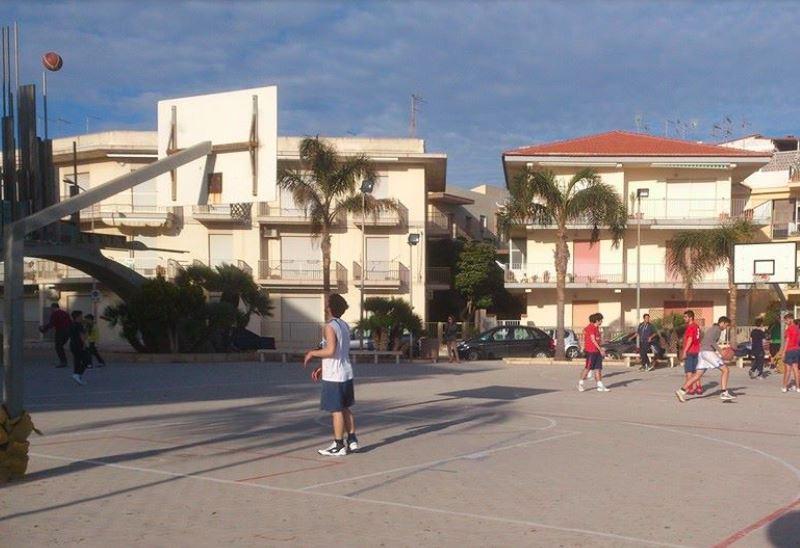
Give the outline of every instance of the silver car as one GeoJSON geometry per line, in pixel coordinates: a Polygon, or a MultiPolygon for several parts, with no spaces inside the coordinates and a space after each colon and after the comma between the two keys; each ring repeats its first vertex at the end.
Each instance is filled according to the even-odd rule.
{"type": "MultiPolygon", "coordinates": [[[[572,359],[579,357],[581,350],[580,342],[574,330],[570,329],[564,329],[565,335],[564,342],[565,354],[567,358],[572,359]]],[[[555,340],[556,329],[553,328],[549,329],[543,329],[551,338],[555,340]]]]}

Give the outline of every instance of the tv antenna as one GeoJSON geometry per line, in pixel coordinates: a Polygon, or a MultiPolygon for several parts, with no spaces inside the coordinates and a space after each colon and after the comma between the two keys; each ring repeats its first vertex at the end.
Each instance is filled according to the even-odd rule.
{"type": "Polygon", "coordinates": [[[417,121],[417,114],[420,109],[419,105],[426,102],[424,100],[419,94],[411,94],[411,109],[410,130],[410,134],[411,138],[416,137],[417,121]]]}

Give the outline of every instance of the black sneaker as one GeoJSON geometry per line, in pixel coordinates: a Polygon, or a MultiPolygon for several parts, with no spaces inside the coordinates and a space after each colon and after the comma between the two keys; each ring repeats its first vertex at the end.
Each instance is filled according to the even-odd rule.
{"type": "Polygon", "coordinates": [[[347,453],[347,446],[343,444],[340,447],[336,442],[332,442],[327,448],[318,450],[318,454],[325,456],[345,456],[347,453]]]}
{"type": "Polygon", "coordinates": [[[357,451],[359,448],[359,446],[357,438],[355,435],[352,435],[348,437],[347,442],[348,451],[351,452],[357,451]]]}
{"type": "Polygon", "coordinates": [[[67,366],[67,364],[59,364],[54,367],[56,368],[66,368],[67,366]]]}

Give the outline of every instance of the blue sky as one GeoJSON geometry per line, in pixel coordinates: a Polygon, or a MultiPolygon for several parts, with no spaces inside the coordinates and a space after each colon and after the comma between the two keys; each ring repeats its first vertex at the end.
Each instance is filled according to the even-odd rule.
{"type": "Polygon", "coordinates": [[[115,1],[50,2],[5,0],[0,11],[0,24],[20,24],[21,81],[41,82],[41,54],[55,50],[64,57],[64,69],[49,77],[50,133],[60,136],[99,130],[156,128],[156,102],[160,99],[272,84],[279,85],[279,135],[408,136],[412,92],[425,98],[418,116],[418,136],[425,138],[428,151],[448,153],[448,184],[467,186],[482,183],[503,184],[500,154],[511,148],[615,129],[638,130],[653,133],[709,141],[750,133],[796,134],[800,103],[793,100],[800,86],[797,64],[800,12],[792,2],[653,2],[639,1],[503,2],[499,1],[357,2],[271,1],[185,2],[115,1]]]}

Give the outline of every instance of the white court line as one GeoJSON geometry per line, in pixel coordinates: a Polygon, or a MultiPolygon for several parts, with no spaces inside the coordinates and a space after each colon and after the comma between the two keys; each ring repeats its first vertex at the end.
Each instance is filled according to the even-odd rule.
{"type": "Polygon", "coordinates": [[[567,432],[548,437],[507,446],[465,454],[455,456],[423,463],[390,469],[368,474],[341,479],[333,481],[315,484],[301,488],[304,491],[337,484],[356,481],[367,478],[392,474],[403,471],[429,467],[457,460],[482,458],[488,455],[502,451],[524,447],[547,441],[563,438],[580,434],[580,432],[567,432]]]}
{"type": "Polygon", "coordinates": [[[531,521],[447,510],[442,509],[382,500],[355,497],[331,493],[304,491],[305,490],[278,487],[261,484],[221,479],[200,475],[179,473],[147,468],[109,463],[103,461],[90,459],[77,459],[37,453],[30,453],[30,455],[41,458],[74,463],[86,463],[118,469],[133,471],[177,478],[195,479],[214,483],[259,489],[268,491],[328,498],[351,502],[393,507],[456,517],[466,518],[472,521],[479,520],[519,525],[527,527],[547,529],[561,532],[574,533],[592,536],[639,543],[649,545],[676,548],[689,548],[684,545],[668,543],[598,531],[587,530],[578,528],[560,527],[531,521]]]}
{"type": "MultiPolygon", "coordinates": [[[[797,480],[800,481],[800,469],[788,462],[776,456],[756,448],[735,442],[691,432],[686,432],[661,426],[651,425],[633,422],[624,422],[622,423],[642,427],[656,429],[699,438],[732,446],[752,452],[774,461],[785,467],[792,472],[797,480]]],[[[796,496],[800,498],[800,493],[796,496]]]]}

